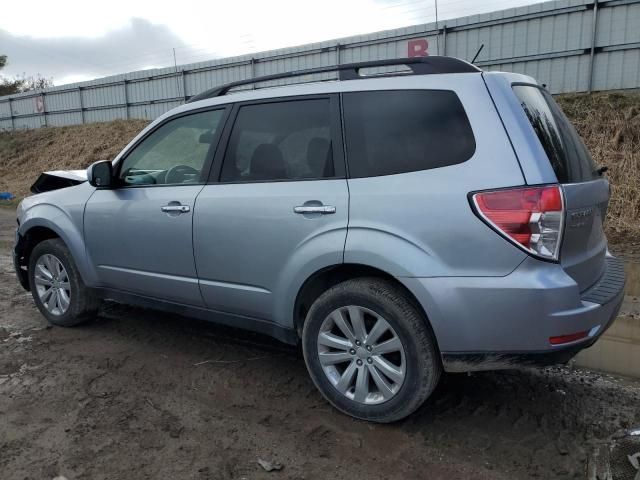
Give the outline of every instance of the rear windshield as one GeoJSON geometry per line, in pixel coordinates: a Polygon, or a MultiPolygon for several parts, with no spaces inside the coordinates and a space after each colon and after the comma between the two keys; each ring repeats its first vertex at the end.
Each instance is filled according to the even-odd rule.
{"type": "Polygon", "coordinates": [[[595,165],[586,147],[572,125],[549,93],[545,90],[534,86],[516,85],[513,89],[542,145],[560,183],[572,183],[588,181],[597,177],[595,165]]]}

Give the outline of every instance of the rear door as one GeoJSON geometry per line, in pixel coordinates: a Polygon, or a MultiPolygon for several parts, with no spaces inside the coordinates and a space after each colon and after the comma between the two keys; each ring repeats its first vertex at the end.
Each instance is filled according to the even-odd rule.
{"type": "Polygon", "coordinates": [[[292,288],[296,278],[342,261],[348,218],[348,191],[341,145],[337,96],[330,95],[241,103],[234,108],[234,119],[224,136],[226,149],[221,148],[216,158],[211,180],[197,197],[194,215],[194,251],[201,291],[207,307],[219,311],[271,321],[288,321],[276,307],[294,303],[296,291],[292,288]]]}
{"type": "Polygon", "coordinates": [[[560,261],[565,270],[578,284],[582,292],[595,283],[604,272],[607,243],[603,228],[609,197],[609,182],[597,172],[597,168],[583,142],[572,125],[547,90],[534,85],[517,83],[511,86],[554,171],[558,181],[563,186],[566,212],[563,241],[560,253],[560,261]]]}

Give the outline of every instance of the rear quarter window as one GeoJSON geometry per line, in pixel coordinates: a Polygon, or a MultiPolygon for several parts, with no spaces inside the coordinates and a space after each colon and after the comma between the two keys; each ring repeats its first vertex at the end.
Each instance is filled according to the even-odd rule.
{"type": "Polygon", "coordinates": [[[344,93],[343,98],[345,133],[350,178],[357,178],[404,173],[448,166],[464,162],[473,156],[476,145],[472,129],[462,104],[454,91],[436,90],[411,90],[407,91],[381,91],[344,93]]]}
{"type": "Polygon", "coordinates": [[[582,140],[571,123],[566,117],[549,92],[534,85],[514,85],[513,90],[519,101],[531,125],[543,148],[559,182],[564,183],[574,183],[588,181],[598,177],[593,160],[582,140]]]}

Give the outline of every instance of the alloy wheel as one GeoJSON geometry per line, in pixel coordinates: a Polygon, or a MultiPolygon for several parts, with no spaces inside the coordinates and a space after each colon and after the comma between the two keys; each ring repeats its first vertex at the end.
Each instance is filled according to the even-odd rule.
{"type": "Polygon", "coordinates": [[[388,401],[396,395],[402,386],[406,375],[405,351],[400,338],[386,319],[369,309],[358,306],[345,306],[332,311],[322,323],[317,340],[317,347],[320,364],[327,378],[338,391],[351,400],[367,405],[378,404],[388,401]]]}
{"type": "Polygon", "coordinates": [[[70,305],[71,291],[68,273],[60,260],[55,256],[51,254],[44,254],[36,261],[34,276],[37,294],[40,300],[47,311],[54,315],[63,315],[68,309],[70,305]]]}

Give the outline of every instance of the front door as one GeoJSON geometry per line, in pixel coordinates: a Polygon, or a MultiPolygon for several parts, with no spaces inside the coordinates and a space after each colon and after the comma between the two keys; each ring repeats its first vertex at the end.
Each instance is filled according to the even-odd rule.
{"type": "Polygon", "coordinates": [[[348,191],[339,135],[337,97],[329,96],[243,104],[237,106],[233,128],[230,132],[226,150],[216,158],[214,182],[206,185],[197,198],[194,219],[194,249],[201,289],[207,308],[269,321],[281,321],[278,306],[293,304],[296,292],[292,288],[296,277],[342,261],[348,221],[348,191]]]}
{"type": "Polygon", "coordinates": [[[96,190],[86,205],[84,221],[87,250],[102,286],[174,302],[198,306],[202,304],[194,261],[192,241],[192,222],[196,196],[202,189],[218,139],[224,116],[225,110],[211,110],[177,117],[162,123],[126,154],[116,165],[117,188],[96,190]]]}

